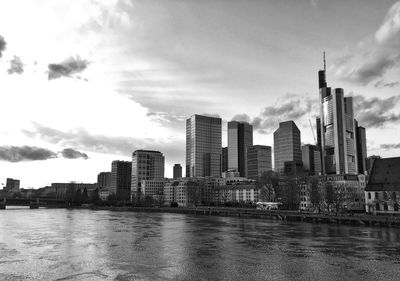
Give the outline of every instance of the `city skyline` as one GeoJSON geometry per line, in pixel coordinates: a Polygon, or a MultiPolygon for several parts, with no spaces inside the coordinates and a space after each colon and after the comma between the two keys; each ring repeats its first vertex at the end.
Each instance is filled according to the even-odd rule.
{"type": "Polygon", "coordinates": [[[254,128],[254,144],[273,146],[272,134],[280,122],[292,120],[299,126],[303,143],[315,144],[309,123],[318,115],[318,70],[322,68],[322,51],[327,51],[327,75],[331,88],[343,88],[345,97],[353,97],[356,119],[366,130],[368,155],[378,154],[384,157],[400,156],[400,136],[393,133],[399,129],[399,95],[400,21],[400,1],[355,1],[339,4],[322,1],[297,1],[290,5],[278,3],[209,2],[205,5],[190,1],[165,3],[156,1],[144,3],[125,1],[101,2],[59,2],[53,5],[49,2],[5,1],[0,4],[0,68],[1,93],[0,156],[0,182],[5,183],[6,178],[21,179],[21,187],[40,187],[51,183],[68,181],[95,182],[98,172],[108,171],[112,160],[130,160],[132,152],[139,149],[158,150],[165,155],[166,177],[172,177],[172,167],[176,162],[185,165],[185,120],[193,114],[218,114],[222,119],[222,147],[227,145],[226,123],[233,120],[250,122],[254,128]],[[24,20],[11,16],[19,13],[24,20]]]}

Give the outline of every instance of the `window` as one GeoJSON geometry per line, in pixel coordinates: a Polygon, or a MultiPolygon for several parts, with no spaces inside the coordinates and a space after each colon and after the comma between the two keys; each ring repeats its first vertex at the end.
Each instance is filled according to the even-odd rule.
{"type": "Polygon", "coordinates": [[[371,199],[371,194],[372,193],[368,192],[368,199],[371,199]]]}
{"type": "Polygon", "coordinates": [[[379,193],[377,192],[375,192],[375,200],[379,200],[379,193]]]}
{"type": "Polygon", "coordinates": [[[397,198],[396,193],[397,192],[393,192],[392,195],[392,199],[395,200],[396,200],[396,196],[397,198]]]}
{"type": "Polygon", "coordinates": [[[384,211],[388,211],[388,206],[386,202],[384,204],[384,211]]]}
{"type": "Polygon", "coordinates": [[[378,204],[377,202],[375,207],[376,211],[380,211],[380,207],[379,202],[378,204]]]}
{"type": "Polygon", "coordinates": [[[398,212],[399,210],[399,206],[396,202],[394,205],[394,211],[398,212]]]}

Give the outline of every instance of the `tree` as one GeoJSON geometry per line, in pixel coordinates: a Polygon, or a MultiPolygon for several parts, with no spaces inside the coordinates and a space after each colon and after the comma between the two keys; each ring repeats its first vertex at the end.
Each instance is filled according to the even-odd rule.
{"type": "Polygon", "coordinates": [[[90,198],[90,202],[94,204],[98,203],[100,201],[99,190],[97,187],[91,194],[90,198]]]}
{"type": "Polygon", "coordinates": [[[260,201],[265,202],[274,202],[275,200],[275,191],[272,186],[272,184],[265,184],[261,186],[260,191],[260,201]]]}
{"type": "Polygon", "coordinates": [[[82,193],[82,202],[86,203],[86,201],[87,203],[89,198],[88,193],[86,187],[85,187],[83,192],[82,193]]]}
{"type": "Polygon", "coordinates": [[[329,211],[330,211],[330,207],[334,202],[334,194],[333,185],[331,181],[329,181],[324,183],[325,199],[325,204],[326,204],[329,211]]]}
{"type": "Polygon", "coordinates": [[[309,185],[310,183],[310,200],[314,208],[317,208],[319,212],[321,200],[321,194],[318,181],[316,178],[310,178],[309,185]]]}

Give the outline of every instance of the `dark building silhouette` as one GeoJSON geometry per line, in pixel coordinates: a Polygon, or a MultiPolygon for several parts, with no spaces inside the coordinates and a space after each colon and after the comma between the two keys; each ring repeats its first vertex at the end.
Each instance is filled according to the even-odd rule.
{"type": "Polygon", "coordinates": [[[252,179],[258,181],[260,180],[263,173],[272,170],[272,152],[270,146],[258,145],[248,146],[247,153],[247,166],[248,174],[247,178],[252,179]]]}
{"type": "Polygon", "coordinates": [[[366,135],[366,131],[364,127],[360,126],[358,126],[358,123],[355,119],[356,140],[357,157],[358,171],[359,174],[363,174],[367,173],[367,162],[366,164],[367,158],[367,152],[366,135]]]}
{"type": "Polygon", "coordinates": [[[226,172],[228,169],[228,147],[223,147],[222,150],[222,172],[226,172]]]}
{"type": "Polygon", "coordinates": [[[175,164],[173,167],[173,178],[175,179],[182,178],[182,166],[179,164],[175,164]]]}
{"type": "Polygon", "coordinates": [[[131,180],[132,162],[128,161],[121,161],[117,160],[112,162],[111,173],[111,178],[110,195],[114,195],[119,200],[130,200],[131,186],[131,180]]]}
{"type": "Polygon", "coordinates": [[[97,179],[97,185],[99,189],[104,188],[109,188],[111,185],[111,172],[102,172],[98,174],[97,179]]]}
{"type": "Polygon", "coordinates": [[[300,131],[294,121],[288,121],[279,123],[279,127],[274,133],[274,155],[275,171],[281,174],[285,173],[284,172],[284,161],[291,161],[302,162],[301,141],[300,131]]]}
{"type": "Polygon", "coordinates": [[[253,126],[246,122],[230,121],[228,124],[228,170],[235,170],[239,171],[241,177],[247,177],[247,147],[253,145],[253,126]]]}
{"type": "Polygon", "coordinates": [[[6,187],[5,185],[4,190],[11,192],[15,192],[19,191],[20,187],[20,180],[11,178],[7,178],[6,181],[6,187]]]}
{"type": "Polygon", "coordinates": [[[310,175],[319,175],[321,172],[321,166],[320,151],[316,145],[307,144],[302,146],[302,157],[303,167],[304,171],[310,175]]]}

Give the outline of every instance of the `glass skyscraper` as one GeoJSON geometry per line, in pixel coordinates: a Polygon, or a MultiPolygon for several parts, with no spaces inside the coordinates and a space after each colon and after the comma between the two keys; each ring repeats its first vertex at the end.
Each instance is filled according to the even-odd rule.
{"type": "Polygon", "coordinates": [[[248,173],[247,177],[254,180],[259,181],[263,173],[272,170],[272,166],[271,147],[262,145],[253,145],[248,147],[247,152],[247,165],[248,173]]]}
{"type": "Polygon", "coordinates": [[[344,97],[344,93],[343,89],[339,88],[332,89],[327,87],[326,78],[326,71],[324,65],[324,70],[319,71],[319,86],[320,108],[320,126],[319,131],[321,142],[322,166],[324,174],[356,174],[358,169],[356,153],[355,130],[355,126],[353,108],[353,101],[352,97],[344,97]]]}
{"type": "Polygon", "coordinates": [[[274,157],[275,171],[279,173],[283,173],[284,167],[285,162],[291,162],[302,163],[301,140],[300,131],[294,121],[287,121],[279,123],[279,127],[274,133],[274,157]]]}
{"type": "Polygon", "coordinates": [[[246,122],[230,121],[232,122],[228,122],[228,169],[234,169],[239,171],[241,177],[247,177],[247,147],[253,145],[253,126],[246,122]]]}
{"type": "Polygon", "coordinates": [[[186,177],[203,177],[207,176],[218,177],[221,175],[221,155],[222,139],[221,118],[198,115],[193,115],[186,120],[186,177]]]}

